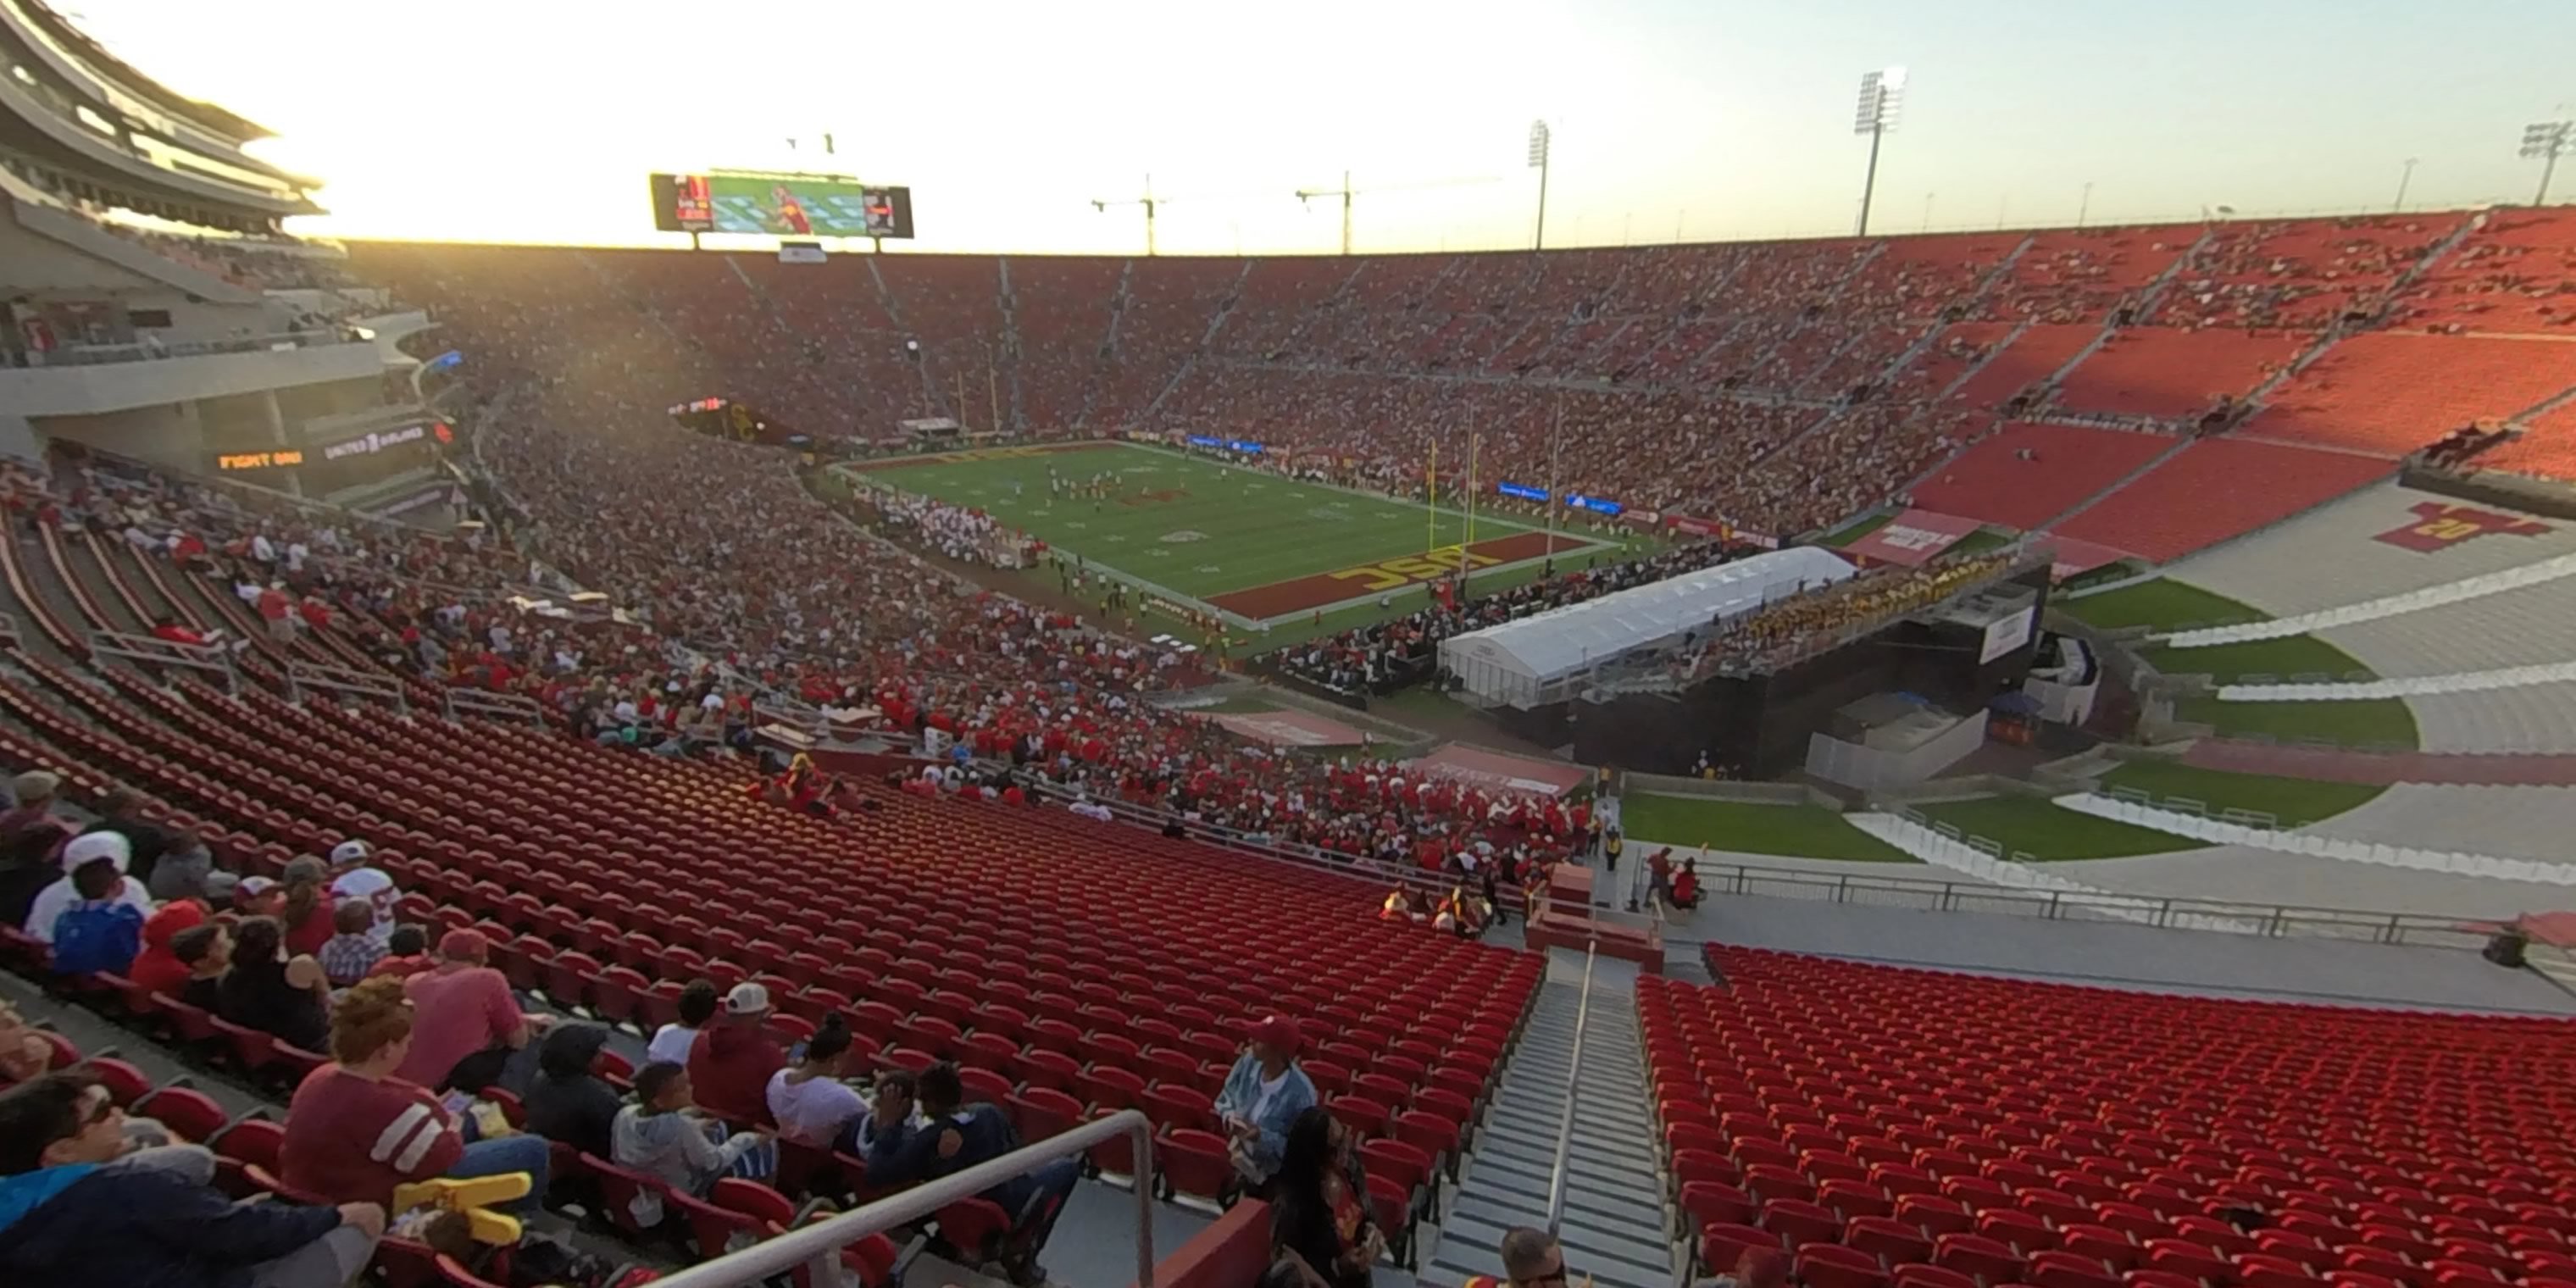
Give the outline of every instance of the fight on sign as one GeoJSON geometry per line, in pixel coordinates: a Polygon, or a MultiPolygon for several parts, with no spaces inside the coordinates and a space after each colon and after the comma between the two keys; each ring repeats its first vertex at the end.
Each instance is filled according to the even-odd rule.
{"type": "Polygon", "coordinates": [[[2518,516],[2428,500],[2411,507],[2417,519],[2410,524],[2375,535],[2375,540],[2417,552],[2432,553],[2483,535],[2537,536],[2554,530],[2551,525],[2518,516]]]}

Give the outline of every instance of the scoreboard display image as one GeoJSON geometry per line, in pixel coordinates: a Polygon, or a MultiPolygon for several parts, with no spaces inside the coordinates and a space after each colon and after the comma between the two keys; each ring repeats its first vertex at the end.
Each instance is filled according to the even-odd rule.
{"type": "Polygon", "coordinates": [[[863,184],[850,178],[777,173],[715,171],[702,174],[653,174],[651,180],[657,230],[796,237],[809,236],[911,239],[914,235],[909,187],[863,184]]]}

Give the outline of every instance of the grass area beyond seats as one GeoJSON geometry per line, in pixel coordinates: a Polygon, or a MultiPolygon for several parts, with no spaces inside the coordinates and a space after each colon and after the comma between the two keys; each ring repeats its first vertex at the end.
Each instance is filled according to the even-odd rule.
{"type": "Polygon", "coordinates": [[[2185,649],[2153,646],[2139,650],[2139,655],[2160,671],[2172,675],[2209,674],[2219,683],[2231,683],[2246,675],[2268,675],[2284,680],[2296,674],[2321,673],[2341,681],[2349,672],[2367,672],[2371,669],[2343,650],[2312,635],[2301,635],[2185,649]]]}
{"type": "Polygon", "coordinates": [[[2174,710],[2178,721],[2210,724],[2220,736],[2259,736],[2285,740],[2320,739],[2344,745],[2387,744],[2410,748],[2418,746],[2418,729],[2407,703],[2397,698],[2344,701],[2224,702],[2213,696],[2179,699],[2174,710]]]}
{"type": "Polygon", "coordinates": [[[2134,626],[2169,628],[2187,624],[2205,626],[2269,620],[2269,615],[2245,603],[2164,577],[2096,595],[2057,601],[2057,606],[2087,623],[2106,630],[2134,626]]]}
{"type": "Polygon", "coordinates": [[[1695,846],[1781,856],[1873,862],[1917,862],[1912,857],[1851,825],[1836,812],[1814,805],[1780,805],[1690,797],[1634,794],[1621,797],[1621,820],[1626,834],[1635,842],[1695,846]]]}
{"type": "Polygon", "coordinates": [[[2003,846],[2007,857],[2022,851],[2041,861],[2120,857],[2200,848],[2195,841],[2062,808],[2045,799],[2003,796],[1917,806],[1932,822],[1953,824],[1967,836],[1983,836],[2003,846]]]}
{"type": "Polygon", "coordinates": [[[2317,822],[2361,806],[2387,790],[2381,785],[2329,782],[2201,769],[2165,760],[2130,760],[2103,778],[2103,787],[2141,790],[2161,800],[2180,797],[2201,801],[2213,812],[2234,808],[2272,813],[2287,827],[2317,822]]]}

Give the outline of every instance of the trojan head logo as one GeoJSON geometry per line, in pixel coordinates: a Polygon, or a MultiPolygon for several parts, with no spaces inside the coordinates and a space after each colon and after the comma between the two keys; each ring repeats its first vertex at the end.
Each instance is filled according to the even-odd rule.
{"type": "Polygon", "coordinates": [[[2550,525],[2508,514],[2445,503],[2427,501],[2411,507],[2416,518],[2412,523],[2376,535],[2375,540],[2422,553],[2436,552],[2476,537],[2490,534],[2536,536],[2553,530],[2550,525]]]}

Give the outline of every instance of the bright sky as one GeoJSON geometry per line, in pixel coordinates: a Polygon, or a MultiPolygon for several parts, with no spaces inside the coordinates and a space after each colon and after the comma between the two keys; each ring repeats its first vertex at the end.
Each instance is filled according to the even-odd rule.
{"type": "MultiPolygon", "coordinates": [[[[2220,203],[2246,214],[2389,208],[2411,156],[2410,207],[2531,199],[2539,167],[2514,156],[2525,123],[2576,114],[2576,5],[2565,0],[1524,0],[951,0],[734,5],[658,0],[55,0],[132,64],[280,131],[262,154],[325,178],[330,215],[306,231],[350,236],[652,243],[646,172],[803,164],[914,187],[919,250],[1131,253],[1143,249],[1141,210],[1089,201],[1136,196],[1152,174],[1163,253],[1329,252],[1339,245],[1338,201],[1302,208],[1292,192],[1354,180],[1358,250],[1528,246],[1538,186],[1523,153],[1533,117],[1555,129],[1547,224],[1550,246],[1847,232],[1856,210],[1868,145],[1850,133],[1859,74],[1894,63],[1911,73],[1903,120],[1882,155],[1873,231],[2071,224],[2090,184],[2090,222],[2181,218],[2220,203]]],[[[2576,200],[2576,164],[2553,195],[2576,200]]]]}

